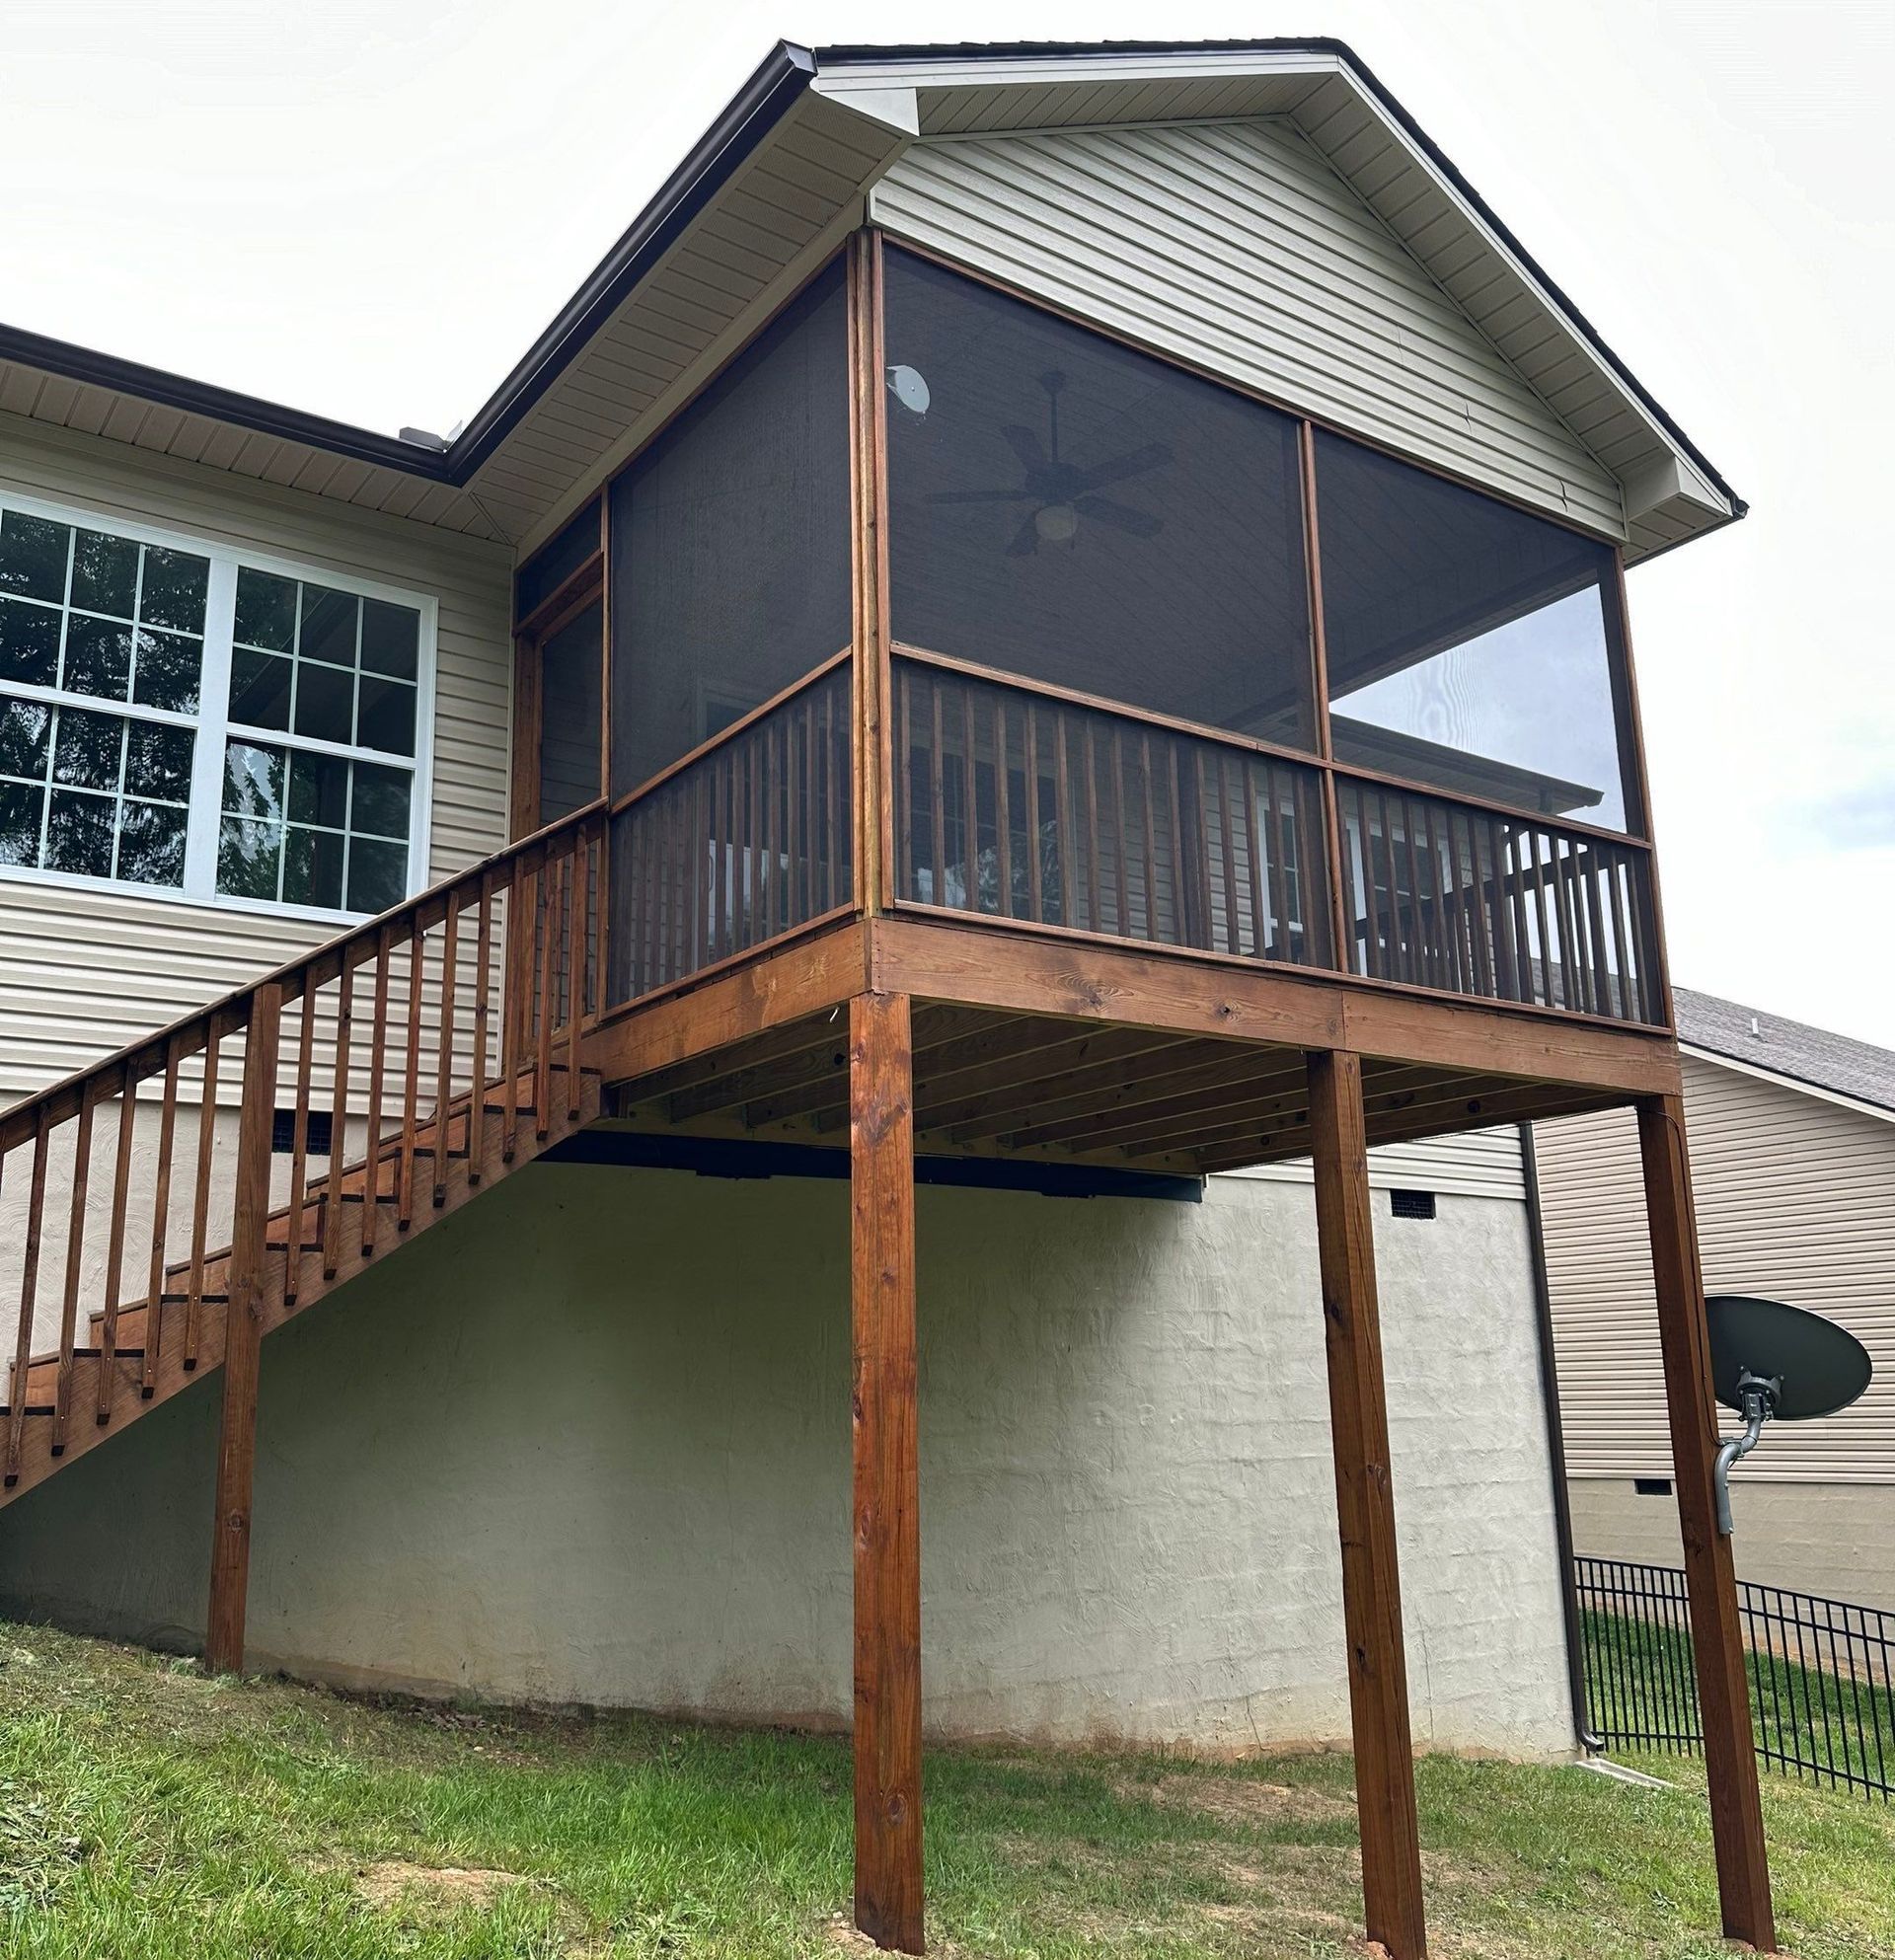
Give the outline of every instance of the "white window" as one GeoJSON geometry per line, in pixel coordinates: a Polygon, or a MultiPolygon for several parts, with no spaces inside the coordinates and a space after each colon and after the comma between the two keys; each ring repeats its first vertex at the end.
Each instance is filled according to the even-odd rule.
{"type": "Polygon", "coordinates": [[[0,499],[0,874],[108,883],[197,900],[329,916],[377,914],[422,882],[434,615],[429,599],[10,497],[0,499]]]}

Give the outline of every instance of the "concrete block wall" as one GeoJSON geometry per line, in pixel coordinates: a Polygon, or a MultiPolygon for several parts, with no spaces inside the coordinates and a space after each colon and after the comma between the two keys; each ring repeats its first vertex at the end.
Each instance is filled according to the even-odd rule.
{"type": "MultiPolygon", "coordinates": [[[[738,1183],[646,1168],[533,1165],[265,1343],[250,1623],[253,1660],[342,1683],[832,1724],[849,1716],[847,1186],[793,1178],[738,1183]]],[[[1176,1744],[1229,1752],[1346,1739],[1347,1705],[1311,1192],[1284,1180],[1221,1179],[1199,1205],[925,1188],[919,1193],[925,1712],[934,1733],[1176,1744]]],[[[1525,1213],[1513,1199],[1442,1195],[1434,1222],[1395,1220],[1378,1192],[1376,1218],[1416,1743],[1540,1758],[1572,1744],[1525,1213]]],[[[0,1515],[0,1608],[164,1644],[193,1645],[202,1623],[216,1414],[214,1380],[165,1405],[0,1515]]]]}

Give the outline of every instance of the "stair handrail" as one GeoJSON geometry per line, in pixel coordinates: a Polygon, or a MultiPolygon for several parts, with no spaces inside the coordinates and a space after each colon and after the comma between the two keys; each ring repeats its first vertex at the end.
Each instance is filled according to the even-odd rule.
{"type": "Polygon", "coordinates": [[[252,1004],[261,988],[276,985],[286,1006],[344,970],[362,963],[375,951],[382,935],[404,924],[410,932],[434,923],[434,908],[444,908],[450,896],[480,883],[502,867],[524,864],[536,853],[543,864],[550,846],[569,833],[603,827],[608,801],[603,795],[506,845],[381,913],[350,926],[321,943],[40,1090],[30,1093],[0,1112],[0,1156],[31,1140],[42,1122],[49,1129],[80,1113],[89,1090],[108,1077],[117,1078],[122,1093],[164,1068],[169,1058],[185,1059],[205,1044],[214,1023],[222,1018],[222,1034],[248,1025],[252,1004]]]}

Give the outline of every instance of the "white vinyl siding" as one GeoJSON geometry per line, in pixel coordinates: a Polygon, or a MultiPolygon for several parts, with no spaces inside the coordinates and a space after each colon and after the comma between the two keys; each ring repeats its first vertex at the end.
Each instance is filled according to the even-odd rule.
{"type": "MultiPolygon", "coordinates": [[[[1780,1481],[1895,1483],[1895,1124],[1785,1086],[1688,1055],[1684,1059],[1687,1127],[1706,1290],[1774,1296],[1840,1320],[1868,1345],[1877,1373],[1865,1397],[1851,1409],[1821,1423],[1773,1425],[1756,1457],[1739,1468],[1738,1477],[1780,1481]]],[[[1630,1112],[1620,1109],[1539,1125],[1536,1138],[1568,1468],[1574,1476],[1669,1475],[1671,1469],[1635,1128],[1630,1112]]]]}
{"type": "Polygon", "coordinates": [[[1260,120],[925,140],[908,149],[872,193],[871,215],[890,232],[1143,343],[1253,388],[1297,410],[1618,539],[1625,535],[1620,485],[1291,122],[1260,120]]]}
{"type": "MultiPolygon", "coordinates": [[[[504,842],[510,674],[509,606],[510,550],[220,473],[127,445],[0,415],[0,499],[9,494],[73,507],[111,521],[195,537],[260,561],[426,595],[438,604],[431,789],[424,876],[435,880],[504,842]]],[[[91,1063],[334,935],[335,923],[205,906],[124,890],[0,879],[0,1102],[91,1063]]]]}

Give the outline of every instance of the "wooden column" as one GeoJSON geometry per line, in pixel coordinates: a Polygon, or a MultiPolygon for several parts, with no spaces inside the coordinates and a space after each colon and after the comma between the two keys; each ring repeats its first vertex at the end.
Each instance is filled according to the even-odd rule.
{"type": "MultiPolygon", "coordinates": [[[[275,1091],[281,1005],[281,986],[270,982],[256,990],[247,1036],[235,1176],[232,1247],[229,1255],[221,1414],[204,1665],[210,1673],[240,1673],[244,1656],[254,1459],[275,1091]]],[[[214,1121],[214,1106],[207,1104],[201,1120],[214,1121]]]]}
{"type": "Polygon", "coordinates": [[[1360,1057],[1351,1053],[1313,1052],[1307,1056],[1316,1200],[1367,1933],[1396,1960],[1424,1960],[1426,1942],[1384,1379],[1379,1329],[1360,1057]]]}
{"type": "Polygon", "coordinates": [[[850,1079],[852,1176],[855,1884],[855,1923],[880,1946],[916,1954],[923,1950],[920,1621],[911,1003],[905,995],[864,994],[851,1002],[850,1079]]]}
{"type": "Polygon", "coordinates": [[[1749,1694],[1730,1542],[1717,1532],[1713,1478],[1718,1430],[1681,1096],[1667,1094],[1640,1099],[1637,1114],[1664,1375],[1724,1934],[1767,1952],[1777,1951],[1749,1694]]]}

